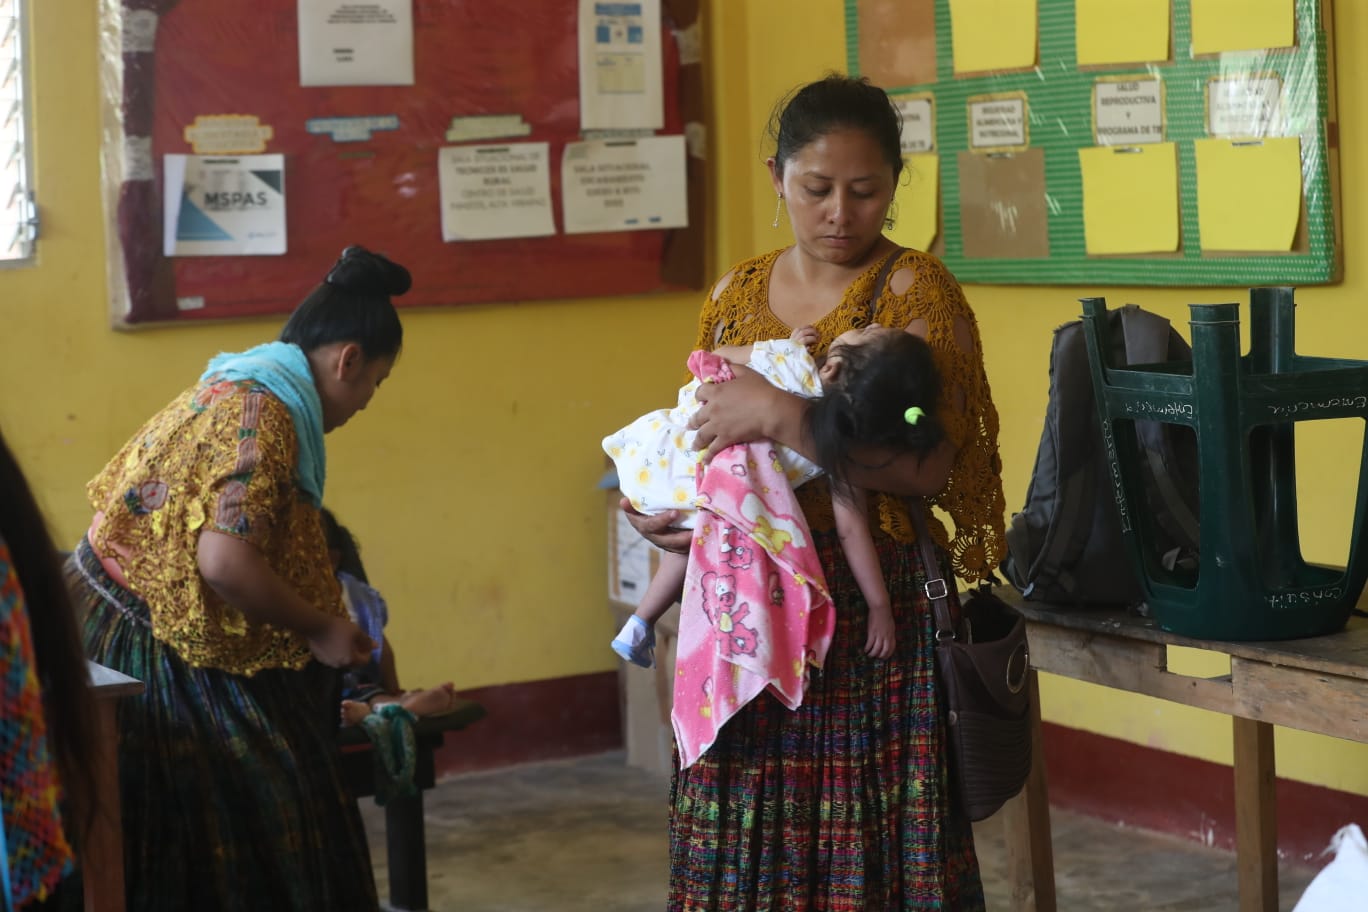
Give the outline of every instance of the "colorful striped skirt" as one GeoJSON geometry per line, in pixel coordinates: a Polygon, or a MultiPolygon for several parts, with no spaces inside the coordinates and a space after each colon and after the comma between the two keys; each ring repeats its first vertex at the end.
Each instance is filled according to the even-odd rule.
{"type": "Polygon", "coordinates": [[[724,726],[717,742],[697,763],[673,776],[670,821],[671,879],[668,909],[672,912],[905,912],[912,910],[983,910],[984,901],[970,824],[950,800],[944,722],[935,687],[933,622],[917,550],[880,535],[876,539],[897,627],[896,652],[888,661],[865,656],[867,609],[833,532],[813,532],[837,610],[837,627],[824,669],[814,673],[801,708],[791,712],[765,693],[724,726]]]}
{"type": "Polygon", "coordinates": [[[180,912],[184,910],[298,910],[377,910],[378,904],[364,829],[355,803],[340,777],[337,740],[337,673],[315,664],[303,670],[270,669],[249,677],[187,665],[173,650],[153,637],[146,603],[111,580],[84,539],[67,566],[78,609],[85,612],[84,640],[91,659],[143,681],[145,693],[118,701],[119,759],[126,885],[129,910],[180,912]]]}

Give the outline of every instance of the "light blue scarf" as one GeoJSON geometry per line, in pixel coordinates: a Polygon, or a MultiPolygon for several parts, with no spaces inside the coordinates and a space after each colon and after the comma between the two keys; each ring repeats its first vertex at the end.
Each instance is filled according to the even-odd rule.
{"type": "Polygon", "coordinates": [[[214,377],[230,381],[250,380],[261,384],[287,407],[292,417],[299,444],[297,483],[315,506],[321,506],[326,476],[326,456],[324,438],[322,406],[307,357],[297,345],[272,341],[239,353],[222,353],[211,359],[201,378],[202,382],[214,377]]]}

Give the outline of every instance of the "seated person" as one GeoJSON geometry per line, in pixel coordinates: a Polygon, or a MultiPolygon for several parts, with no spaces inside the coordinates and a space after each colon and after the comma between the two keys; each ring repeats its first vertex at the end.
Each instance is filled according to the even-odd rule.
{"type": "Polygon", "coordinates": [[[366,666],[346,672],[340,716],[343,726],[357,725],[383,704],[396,703],[418,718],[440,715],[453,711],[457,702],[453,683],[449,682],[428,689],[405,691],[399,685],[393,649],[384,634],[387,618],[387,606],[382,596],[368,584],[355,539],[327,508],[321,510],[330,557],[336,574],[342,586],[344,602],[354,622],[366,632],[377,645],[366,666]]]}

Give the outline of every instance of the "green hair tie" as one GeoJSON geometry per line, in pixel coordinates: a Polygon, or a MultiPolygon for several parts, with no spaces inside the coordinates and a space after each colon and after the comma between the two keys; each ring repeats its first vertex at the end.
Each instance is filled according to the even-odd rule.
{"type": "Polygon", "coordinates": [[[915,426],[922,417],[926,414],[920,407],[913,406],[905,410],[904,414],[904,418],[907,424],[915,426]]]}

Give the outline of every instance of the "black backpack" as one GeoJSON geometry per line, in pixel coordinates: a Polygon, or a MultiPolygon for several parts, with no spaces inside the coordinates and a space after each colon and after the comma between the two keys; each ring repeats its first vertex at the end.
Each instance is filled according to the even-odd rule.
{"type": "MultiPolygon", "coordinates": [[[[1008,554],[1001,566],[1009,581],[1029,599],[1064,604],[1110,606],[1139,604],[1144,598],[1123,535],[1098,418],[1082,322],[1077,319],[1055,330],[1050,360],[1050,384],[1045,423],[1024,508],[1014,515],[1007,531],[1008,554]]],[[[1135,421],[1148,512],[1154,517],[1155,546],[1165,566],[1195,567],[1198,544],[1198,458],[1195,434],[1188,428],[1152,421],[1135,421]]],[[[1119,366],[1191,360],[1191,348],[1164,318],[1130,305],[1106,312],[1113,364],[1119,366]]]]}

